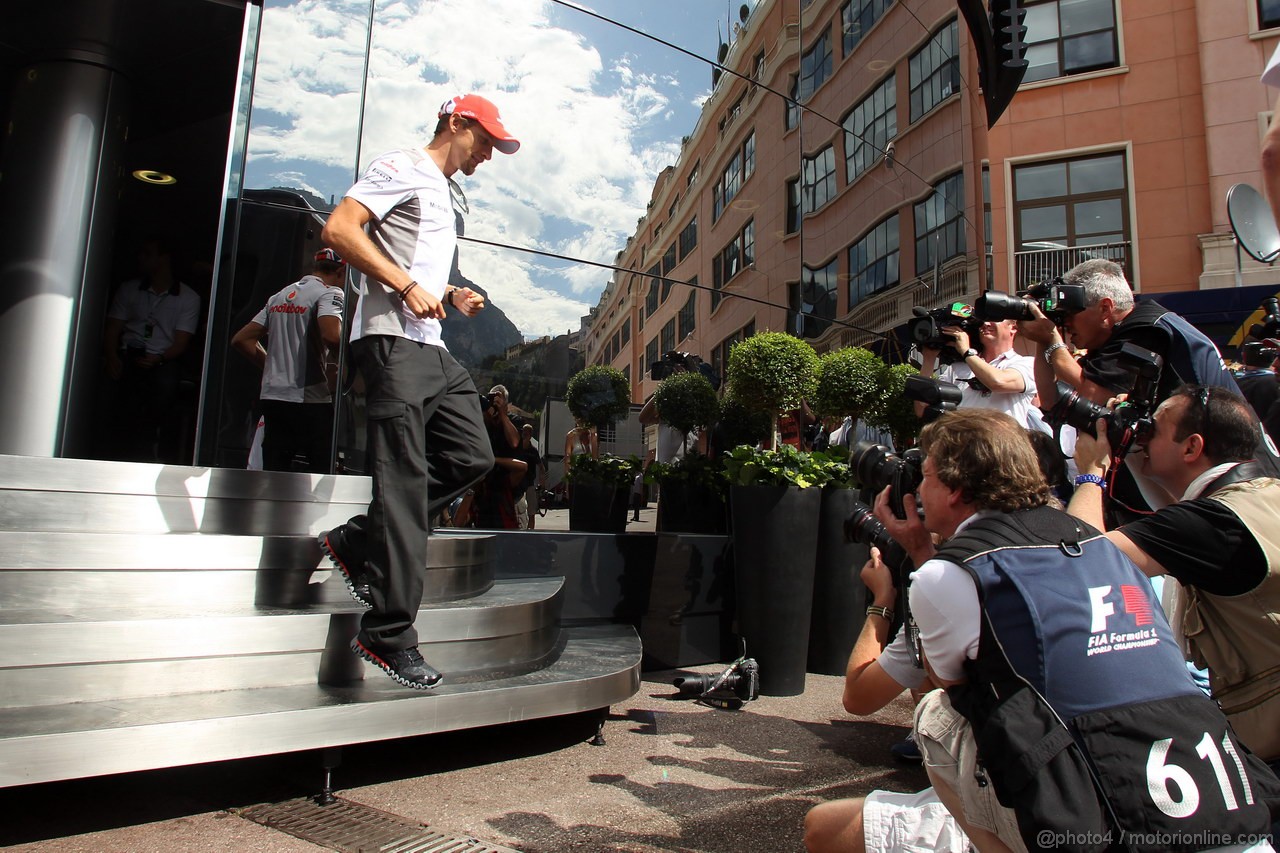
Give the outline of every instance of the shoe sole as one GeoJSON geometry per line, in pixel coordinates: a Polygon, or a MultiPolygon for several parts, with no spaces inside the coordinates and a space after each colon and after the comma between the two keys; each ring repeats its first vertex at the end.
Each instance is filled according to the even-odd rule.
{"type": "Polygon", "coordinates": [[[341,559],[330,543],[328,532],[319,538],[319,543],[322,551],[331,563],[338,568],[350,596],[361,605],[367,609],[372,609],[373,605],[371,601],[359,593],[350,570],[341,559]]]}
{"type": "Polygon", "coordinates": [[[430,682],[418,682],[407,679],[400,674],[388,663],[364,646],[357,640],[353,640],[350,645],[351,650],[358,656],[381,669],[397,682],[412,689],[423,690],[431,689],[439,685],[443,680],[443,675],[439,674],[436,679],[430,682]]]}

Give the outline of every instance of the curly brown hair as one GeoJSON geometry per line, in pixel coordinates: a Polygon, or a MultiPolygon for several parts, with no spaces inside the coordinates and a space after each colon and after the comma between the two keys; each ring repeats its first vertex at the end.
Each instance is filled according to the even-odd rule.
{"type": "Polygon", "coordinates": [[[924,454],[933,461],[939,480],[950,488],[961,490],[964,499],[982,509],[1010,512],[1042,506],[1050,501],[1051,491],[1039,464],[1038,457],[1024,429],[1008,414],[982,409],[960,409],[949,413],[926,426],[920,435],[920,446],[924,454]]]}

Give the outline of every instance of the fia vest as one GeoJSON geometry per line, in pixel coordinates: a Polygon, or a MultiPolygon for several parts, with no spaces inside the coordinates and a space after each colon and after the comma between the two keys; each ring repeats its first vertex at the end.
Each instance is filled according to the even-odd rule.
{"type": "Polygon", "coordinates": [[[1280,759],[1280,481],[1267,477],[1229,484],[1205,497],[1223,504],[1236,515],[1259,543],[1268,563],[1268,575],[1257,587],[1239,596],[1218,596],[1187,586],[1183,627],[1197,664],[1209,668],[1213,694],[1238,735],[1256,754],[1269,761],[1280,759]]]}
{"type": "Polygon", "coordinates": [[[968,666],[969,682],[950,689],[954,706],[971,721],[981,758],[1002,803],[1014,809],[1030,849],[1043,829],[1078,833],[1079,850],[1192,851],[1227,845],[1268,831],[1270,804],[1280,805],[1280,781],[1233,736],[1222,713],[1193,684],[1149,581],[1111,542],[1058,510],[1044,507],[976,521],[941,549],[937,557],[960,564],[975,580],[984,614],[978,658],[968,666]],[[1081,827],[1097,829],[1092,844],[1081,827]]]}

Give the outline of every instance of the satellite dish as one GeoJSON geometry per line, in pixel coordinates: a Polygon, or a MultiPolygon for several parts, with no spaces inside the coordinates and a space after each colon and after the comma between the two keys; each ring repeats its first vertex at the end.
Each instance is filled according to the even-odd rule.
{"type": "Polygon", "coordinates": [[[719,47],[717,55],[717,61],[722,64],[723,64],[729,53],[729,46],[725,43],[722,42],[719,47]]]}
{"type": "Polygon", "coordinates": [[[748,5],[744,3],[740,8],[739,13],[740,21],[745,24],[750,14],[750,9],[748,5]]]}
{"type": "Polygon", "coordinates": [[[1227,205],[1230,224],[1240,246],[1252,257],[1262,263],[1273,263],[1280,255],[1280,233],[1268,204],[1255,188],[1247,184],[1237,183],[1228,190],[1227,205]]]}

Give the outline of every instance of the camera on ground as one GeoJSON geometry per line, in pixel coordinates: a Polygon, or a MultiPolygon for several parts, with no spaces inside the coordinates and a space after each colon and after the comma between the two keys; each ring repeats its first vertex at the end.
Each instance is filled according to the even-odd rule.
{"type": "Polygon", "coordinates": [[[692,674],[675,678],[673,683],[682,698],[696,698],[703,703],[733,710],[740,709],[745,702],[757,699],[759,695],[759,667],[756,659],[743,656],[733,662],[719,674],[692,674]]]}

